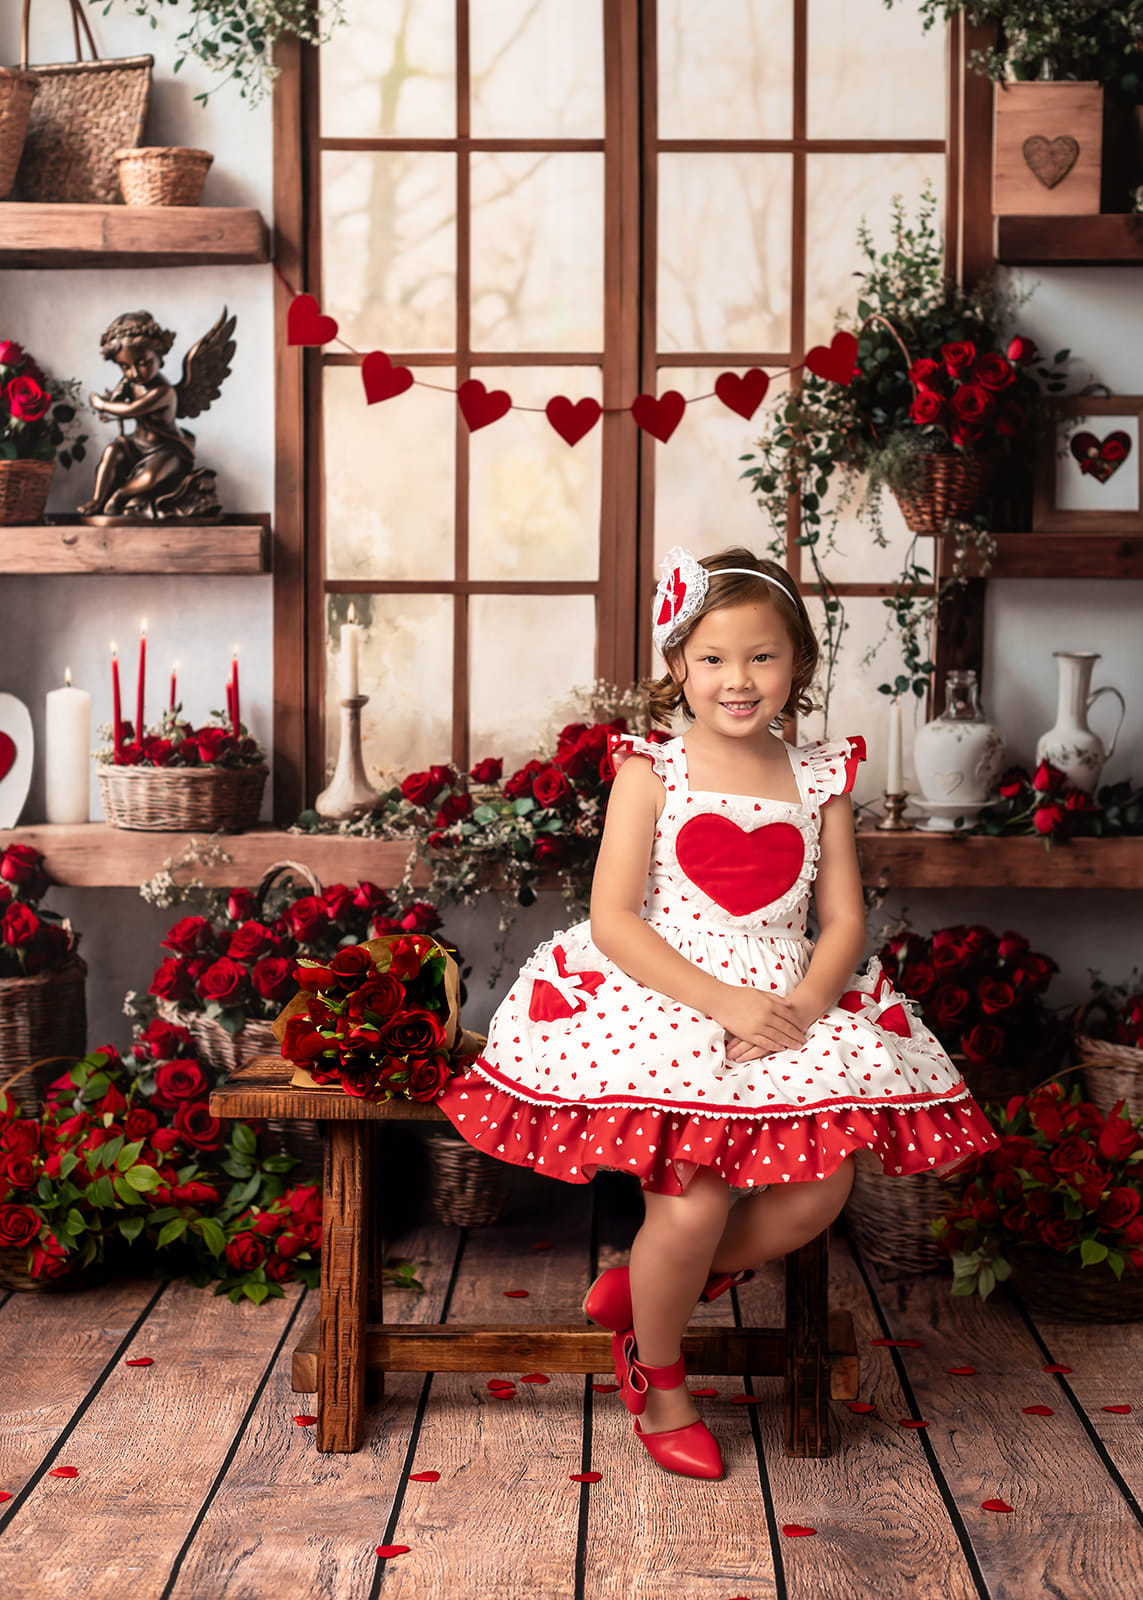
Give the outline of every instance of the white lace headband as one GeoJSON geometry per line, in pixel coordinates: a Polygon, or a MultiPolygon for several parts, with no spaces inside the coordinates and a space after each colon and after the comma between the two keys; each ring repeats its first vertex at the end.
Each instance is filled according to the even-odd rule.
{"type": "MultiPolygon", "coordinates": [[[[681,547],[674,547],[666,553],[660,566],[660,579],[655,594],[652,635],[655,646],[662,653],[673,645],[687,623],[698,613],[705,599],[711,574],[690,552],[681,547]]],[[[719,568],[714,576],[731,573],[752,576],[768,583],[781,591],[789,599],[793,598],[790,589],[778,579],[752,568],[719,568]]]]}

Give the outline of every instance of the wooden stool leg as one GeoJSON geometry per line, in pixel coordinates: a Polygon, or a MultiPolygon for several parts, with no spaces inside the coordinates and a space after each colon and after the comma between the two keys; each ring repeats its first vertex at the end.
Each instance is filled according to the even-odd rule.
{"type": "MultiPolygon", "coordinates": [[[[367,1264],[366,1320],[368,1325],[378,1325],[384,1322],[382,1265],[385,1245],[385,1233],[380,1174],[382,1154],[383,1124],[377,1120],[364,1124],[368,1132],[369,1195],[369,1217],[365,1248],[367,1264]]],[[[367,1369],[365,1380],[365,1403],[370,1406],[379,1403],[384,1397],[384,1372],[379,1369],[367,1369]]]]}
{"type": "Polygon", "coordinates": [[[366,1344],[366,1238],[370,1188],[368,1124],[361,1122],[327,1122],[325,1129],[325,1154],[318,1369],[317,1445],[324,1452],[354,1452],[362,1446],[364,1432],[364,1392],[366,1344]]]}
{"type": "Polygon", "coordinates": [[[800,1457],[821,1457],[831,1454],[827,1402],[830,1390],[828,1319],[828,1230],[786,1257],[785,1364],[785,1450],[788,1455],[800,1457]]]}

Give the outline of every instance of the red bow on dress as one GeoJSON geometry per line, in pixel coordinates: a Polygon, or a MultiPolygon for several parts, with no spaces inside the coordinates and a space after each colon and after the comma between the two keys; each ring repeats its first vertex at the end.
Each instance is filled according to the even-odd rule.
{"type": "Polygon", "coordinates": [[[904,1038],[912,1038],[912,1031],[908,1015],[902,1003],[896,999],[892,984],[883,971],[878,976],[871,993],[855,989],[846,991],[839,999],[836,1005],[853,1013],[863,1015],[864,1019],[885,1030],[890,1031],[904,1038]]]}
{"type": "Polygon", "coordinates": [[[533,983],[528,1014],[531,1021],[550,1021],[569,1017],[586,1008],[587,998],[592,997],[605,980],[603,973],[594,971],[568,972],[564,948],[556,944],[545,967],[545,976],[537,977],[533,983]]]}

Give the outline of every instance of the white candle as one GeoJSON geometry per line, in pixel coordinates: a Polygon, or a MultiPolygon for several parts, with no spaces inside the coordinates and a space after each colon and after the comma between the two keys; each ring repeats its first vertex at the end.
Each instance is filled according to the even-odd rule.
{"type": "Polygon", "coordinates": [[[66,686],[49,692],[46,697],[45,772],[45,812],[48,823],[85,823],[89,821],[90,731],[91,694],[72,687],[70,669],[66,672],[66,686]]]}
{"type": "Polygon", "coordinates": [[[340,689],[342,698],[358,697],[359,691],[359,655],[361,630],[355,619],[355,610],[351,603],[348,614],[348,621],[340,626],[340,689]]]}
{"type": "Polygon", "coordinates": [[[888,794],[897,795],[903,793],[902,759],[902,726],[900,700],[896,697],[892,701],[890,715],[886,790],[888,794]]]}

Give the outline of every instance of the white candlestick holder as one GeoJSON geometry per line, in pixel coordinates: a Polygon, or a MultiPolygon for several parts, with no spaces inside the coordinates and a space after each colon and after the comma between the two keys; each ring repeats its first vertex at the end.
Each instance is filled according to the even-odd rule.
{"type": "Polygon", "coordinates": [[[375,808],[383,797],[368,781],[363,760],[361,726],[361,711],[370,698],[366,694],[340,698],[340,733],[338,754],[335,769],[329,784],[315,799],[314,808],[322,816],[332,820],[346,820],[358,817],[375,808]]]}

